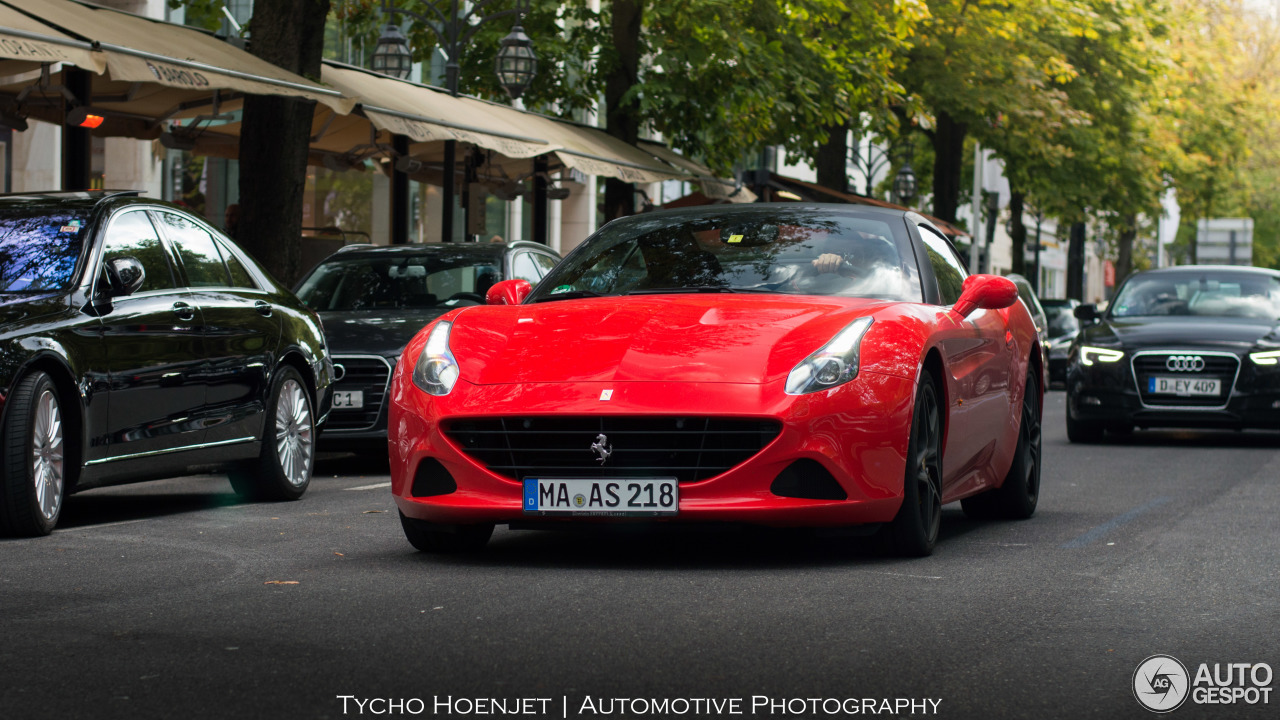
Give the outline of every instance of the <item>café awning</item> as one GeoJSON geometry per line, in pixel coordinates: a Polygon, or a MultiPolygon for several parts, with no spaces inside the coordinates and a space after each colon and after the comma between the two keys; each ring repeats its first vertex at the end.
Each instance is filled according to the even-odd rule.
{"type": "Polygon", "coordinates": [[[42,64],[57,63],[70,63],[99,74],[104,70],[106,59],[101,53],[95,51],[90,43],[71,37],[8,6],[0,5],[0,75],[12,75],[36,69],[42,64]]]}
{"type": "MultiPolygon", "coordinates": [[[[197,95],[207,96],[214,92],[282,95],[309,99],[325,105],[341,114],[349,113],[356,100],[338,91],[289,72],[198,29],[68,0],[3,0],[0,7],[25,13],[29,19],[40,22],[70,36],[92,43],[102,57],[111,80],[120,83],[142,83],[172,90],[172,105],[177,106],[197,95]]],[[[91,66],[84,69],[102,70],[91,66]]]]}

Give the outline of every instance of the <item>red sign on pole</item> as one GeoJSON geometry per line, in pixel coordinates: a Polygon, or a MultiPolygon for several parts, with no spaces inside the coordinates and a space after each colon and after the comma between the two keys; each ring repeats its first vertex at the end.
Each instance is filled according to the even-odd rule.
{"type": "Polygon", "coordinates": [[[1107,287],[1114,287],[1116,279],[1115,276],[1115,267],[1112,261],[1106,260],[1104,266],[1104,285],[1107,287]]]}

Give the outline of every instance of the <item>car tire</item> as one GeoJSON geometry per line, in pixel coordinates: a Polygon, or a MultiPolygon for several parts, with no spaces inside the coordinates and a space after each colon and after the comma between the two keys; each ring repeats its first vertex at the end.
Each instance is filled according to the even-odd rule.
{"type": "Polygon", "coordinates": [[[1031,517],[1036,509],[1041,478],[1042,432],[1038,386],[1035,377],[1029,373],[1027,379],[1022,405],[1017,442],[1012,463],[1004,481],[1000,487],[961,500],[962,508],[967,516],[976,519],[1002,518],[1009,519],[1026,519],[1031,517]]]}
{"type": "Polygon", "coordinates": [[[248,499],[270,501],[298,500],[308,488],[314,467],[316,442],[315,418],[312,399],[299,372],[291,366],[280,365],[273,382],[264,425],[261,451],[257,459],[228,473],[235,492],[248,499]]]}
{"type": "Polygon", "coordinates": [[[3,496],[0,500],[0,534],[25,537],[49,535],[57,524],[65,497],[67,485],[72,473],[68,471],[67,454],[68,440],[57,388],[45,372],[35,372],[21,379],[6,402],[3,436],[3,496]]]}
{"type": "Polygon", "coordinates": [[[412,546],[420,552],[429,553],[456,553],[473,552],[481,549],[487,544],[494,530],[494,524],[454,525],[443,525],[407,517],[401,512],[399,516],[404,534],[412,546]]]}
{"type": "Polygon", "coordinates": [[[903,502],[895,518],[881,531],[890,551],[897,555],[919,557],[931,555],[938,537],[941,519],[942,422],[936,386],[930,373],[924,369],[920,375],[913,412],[903,487],[903,502]]]}
{"type": "Polygon", "coordinates": [[[1073,443],[1096,443],[1101,441],[1103,436],[1103,428],[1100,424],[1083,421],[1073,418],[1070,408],[1075,399],[1068,398],[1066,414],[1066,425],[1068,440],[1073,443]]]}

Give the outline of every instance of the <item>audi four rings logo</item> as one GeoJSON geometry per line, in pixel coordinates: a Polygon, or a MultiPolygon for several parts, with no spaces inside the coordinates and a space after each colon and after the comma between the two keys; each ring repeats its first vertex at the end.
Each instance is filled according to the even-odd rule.
{"type": "Polygon", "coordinates": [[[1205,361],[1200,355],[1172,355],[1167,358],[1166,363],[1166,367],[1169,371],[1182,372],[1199,372],[1205,369],[1205,361]]]}

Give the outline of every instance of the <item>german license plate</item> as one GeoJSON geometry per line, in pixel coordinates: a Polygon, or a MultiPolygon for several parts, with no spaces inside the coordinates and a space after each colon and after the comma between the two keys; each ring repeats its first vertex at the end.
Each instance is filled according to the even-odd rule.
{"type": "Polygon", "coordinates": [[[363,391],[334,391],[333,408],[338,409],[359,409],[363,408],[363,391]]]}
{"type": "Polygon", "coordinates": [[[674,478],[626,479],[535,479],[524,479],[524,494],[523,509],[526,514],[547,515],[602,516],[624,517],[629,516],[653,517],[677,514],[679,501],[678,481],[674,478]]]}
{"type": "Polygon", "coordinates": [[[1220,388],[1221,380],[1216,378],[1210,379],[1204,379],[1177,377],[1153,376],[1148,378],[1148,394],[1173,395],[1183,397],[1215,397],[1220,395],[1220,388]]]}

